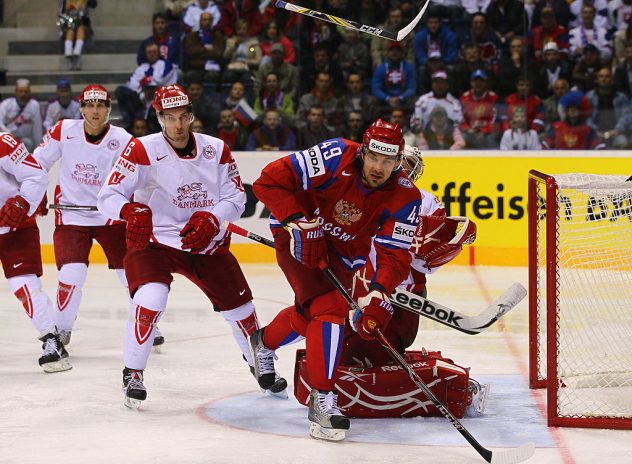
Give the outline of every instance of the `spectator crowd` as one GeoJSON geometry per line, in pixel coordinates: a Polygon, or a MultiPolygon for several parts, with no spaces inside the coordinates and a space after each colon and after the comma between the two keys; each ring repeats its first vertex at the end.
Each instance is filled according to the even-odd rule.
{"type": "MultiPolygon", "coordinates": [[[[123,126],[136,136],[160,130],[150,102],[157,87],[178,82],[186,87],[194,100],[195,130],[221,137],[235,150],[290,150],[307,148],[323,139],[339,136],[357,141],[365,129],[377,116],[402,124],[407,143],[423,149],[623,149],[632,147],[632,0],[433,0],[418,26],[400,42],[390,41],[274,7],[274,3],[254,0],[164,0],[164,10],[154,13],[151,34],[139,44],[136,70],[130,70],[129,82],[115,90],[123,126]]],[[[409,0],[300,0],[300,5],[392,31],[405,27],[417,13],[420,3],[409,0]]],[[[28,82],[20,80],[14,97],[0,103],[0,129],[13,131],[30,114],[28,82]]],[[[47,130],[56,118],[71,117],[77,106],[69,96],[69,82],[59,81],[58,97],[38,120],[33,115],[31,124],[47,130]]],[[[31,137],[20,132],[15,133],[26,140],[39,140],[35,128],[31,137]]]]}

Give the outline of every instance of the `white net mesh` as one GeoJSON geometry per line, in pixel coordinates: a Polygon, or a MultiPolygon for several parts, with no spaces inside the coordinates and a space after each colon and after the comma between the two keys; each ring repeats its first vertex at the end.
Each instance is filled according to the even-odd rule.
{"type": "MultiPolygon", "coordinates": [[[[557,290],[557,345],[558,417],[632,418],[632,181],[626,181],[629,176],[606,176],[582,174],[554,175],[558,187],[557,246],[558,267],[557,290]]],[[[546,331],[545,222],[542,218],[538,223],[538,254],[540,354],[538,363],[542,378],[546,377],[546,331]]],[[[539,197],[545,198],[544,186],[540,185],[539,197]]]]}

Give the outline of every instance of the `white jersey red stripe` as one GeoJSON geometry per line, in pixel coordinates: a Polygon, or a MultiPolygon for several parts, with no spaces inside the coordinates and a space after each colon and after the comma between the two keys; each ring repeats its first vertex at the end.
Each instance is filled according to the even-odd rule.
{"type": "MultiPolygon", "coordinates": [[[[42,167],[28,151],[22,142],[6,132],[0,132],[0,207],[4,205],[8,199],[20,194],[29,204],[29,216],[34,214],[46,191],[48,180],[47,172],[42,167]]],[[[0,227],[0,234],[4,234],[10,231],[10,227],[0,227]]]]}
{"type": "MultiPolygon", "coordinates": [[[[152,211],[153,232],[150,240],[181,250],[181,238],[179,234],[194,212],[205,211],[213,213],[221,225],[224,220],[233,221],[238,220],[245,208],[246,198],[237,166],[227,145],[220,139],[202,134],[192,134],[195,143],[194,156],[190,158],[180,158],[161,132],[131,140],[117,161],[98,197],[98,207],[102,213],[113,219],[119,218],[121,209],[133,197],[133,201],[148,205],[152,211]]],[[[202,254],[212,254],[229,242],[229,234],[223,228],[202,254]]]]}
{"type": "MultiPolygon", "coordinates": [[[[60,204],[96,206],[97,195],[118,157],[132,136],[122,128],[111,125],[99,143],[92,143],[86,139],[83,120],[66,120],[60,121],[47,132],[42,142],[34,151],[34,156],[45,169],[49,170],[56,161],[60,160],[59,178],[56,190],[55,203],[60,204]]],[[[112,221],[97,211],[84,211],[56,210],[56,224],[91,226],[110,225],[112,221]]]]}

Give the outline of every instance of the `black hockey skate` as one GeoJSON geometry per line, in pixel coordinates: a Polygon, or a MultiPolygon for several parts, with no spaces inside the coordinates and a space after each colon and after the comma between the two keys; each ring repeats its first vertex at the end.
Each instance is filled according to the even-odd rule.
{"type": "Polygon", "coordinates": [[[42,341],[43,355],[38,359],[39,364],[46,373],[62,372],[63,371],[70,370],[72,367],[68,359],[68,353],[60,339],[58,334],[49,333],[38,340],[42,341]]]}
{"type": "Polygon", "coordinates": [[[125,397],[124,403],[126,407],[136,410],[140,409],[141,402],[147,398],[147,392],[143,383],[143,371],[126,368],[123,369],[123,390],[125,397]]]}
{"type": "Polygon", "coordinates": [[[274,362],[276,357],[273,350],[266,348],[263,343],[263,329],[259,329],[250,336],[249,341],[250,350],[254,365],[250,367],[251,372],[257,381],[262,391],[266,392],[274,396],[285,399],[288,397],[286,390],[288,382],[275,371],[274,362]]]}
{"type": "Polygon", "coordinates": [[[310,437],[331,441],[340,441],[344,439],[350,427],[350,423],[349,419],[343,416],[337,406],[337,391],[323,391],[312,389],[310,393],[308,417],[310,421],[310,437]]]}
{"type": "Polygon", "coordinates": [[[153,347],[153,351],[157,353],[161,353],[162,351],[162,346],[165,342],[165,338],[164,337],[161,333],[157,325],[154,329],[153,347]]]}

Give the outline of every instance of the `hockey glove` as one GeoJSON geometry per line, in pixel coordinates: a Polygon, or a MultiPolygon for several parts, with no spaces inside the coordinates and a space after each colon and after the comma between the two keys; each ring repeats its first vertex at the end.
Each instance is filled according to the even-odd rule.
{"type": "Polygon", "coordinates": [[[126,204],[122,207],[120,215],[122,219],[126,221],[126,244],[128,249],[137,248],[141,249],[146,247],[149,243],[152,230],[152,211],[146,204],[132,202],[126,204]]]}
{"type": "Polygon", "coordinates": [[[384,331],[393,315],[394,310],[386,294],[377,290],[373,290],[366,296],[358,299],[358,304],[362,309],[354,314],[353,321],[353,325],[358,334],[362,339],[370,341],[375,338],[377,329],[384,331]]]}
{"type": "Polygon", "coordinates": [[[326,262],[327,258],[327,248],[323,230],[316,220],[307,221],[303,218],[286,224],[285,229],[290,233],[290,251],[292,256],[308,268],[318,268],[321,262],[326,262]]]}
{"type": "Polygon", "coordinates": [[[193,214],[187,223],[180,232],[180,237],[182,237],[182,249],[190,249],[193,253],[202,251],[208,247],[214,237],[218,234],[220,229],[219,222],[215,215],[208,212],[198,211],[193,214]]]}
{"type": "Polygon", "coordinates": [[[12,227],[13,228],[18,227],[23,220],[27,218],[30,207],[29,203],[22,197],[19,195],[8,199],[4,205],[0,210],[0,226],[12,227]]]}

